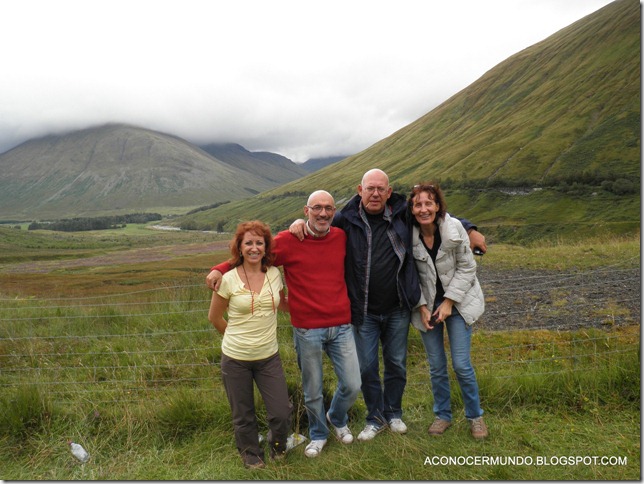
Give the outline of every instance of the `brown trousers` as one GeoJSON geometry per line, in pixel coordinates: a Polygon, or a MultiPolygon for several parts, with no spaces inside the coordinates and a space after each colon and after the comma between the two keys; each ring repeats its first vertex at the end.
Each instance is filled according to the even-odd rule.
{"type": "Polygon", "coordinates": [[[254,382],[261,394],[266,408],[267,423],[269,430],[267,439],[272,452],[281,453],[286,452],[286,444],[291,425],[292,404],[289,399],[287,386],[279,353],[263,360],[249,361],[237,360],[222,354],[221,364],[222,378],[232,412],[232,417],[237,448],[245,464],[252,465],[264,460],[264,452],[259,443],[257,418],[254,395],[254,382]]]}

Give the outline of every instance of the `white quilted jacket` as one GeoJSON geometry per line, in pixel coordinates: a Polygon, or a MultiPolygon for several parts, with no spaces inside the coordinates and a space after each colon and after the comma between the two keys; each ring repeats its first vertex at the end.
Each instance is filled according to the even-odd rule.
{"type": "MultiPolygon", "coordinates": [[[[484,296],[476,275],[477,265],[469,245],[469,239],[467,233],[460,222],[446,214],[444,219],[438,221],[441,238],[441,245],[438,250],[435,266],[420,238],[419,227],[413,226],[413,253],[420,280],[424,298],[427,302],[427,306],[431,312],[436,294],[436,274],[437,270],[445,292],[445,297],[454,301],[454,305],[467,324],[473,324],[484,313],[484,296]]],[[[412,314],[412,324],[421,331],[425,331],[418,307],[412,314]]]]}

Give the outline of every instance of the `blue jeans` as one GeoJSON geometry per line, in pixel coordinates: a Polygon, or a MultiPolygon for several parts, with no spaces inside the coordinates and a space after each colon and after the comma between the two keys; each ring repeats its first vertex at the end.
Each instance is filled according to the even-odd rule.
{"type": "MultiPolygon", "coordinates": [[[[448,421],[452,421],[450,386],[444,342],[444,327],[446,327],[448,335],[453,368],[458,380],[464,404],[466,418],[473,419],[483,415],[483,411],[480,406],[479,390],[474,369],[471,363],[470,354],[472,326],[465,323],[462,317],[454,307],[451,315],[444,322],[437,325],[431,330],[421,333],[430,368],[430,377],[434,403],[433,410],[436,417],[448,421]]],[[[436,308],[441,302],[437,301],[436,308]]]]}
{"type": "Polygon", "coordinates": [[[309,423],[309,434],[311,440],[326,440],[330,432],[326,420],[323,393],[323,353],[327,354],[331,361],[337,378],[337,385],[328,411],[332,424],[337,427],[342,427],[348,424],[348,411],[357,398],[360,391],[360,375],[359,366],[351,324],[346,324],[326,328],[310,329],[294,328],[294,339],[297,355],[298,365],[301,371],[303,392],[309,423]]]}
{"type": "Polygon", "coordinates": [[[402,398],[406,384],[406,369],[407,345],[410,320],[410,310],[398,308],[385,315],[367,315],[362,325],[354,327],[354,333],[360,366],[362,382],[362,390],[368,414],[365,422],[380,428],[394,418],[402,418],[402,398]],[[381,384],[379,366],[379,342],[382,346],[384,373],[384,380],[381,384]]]}

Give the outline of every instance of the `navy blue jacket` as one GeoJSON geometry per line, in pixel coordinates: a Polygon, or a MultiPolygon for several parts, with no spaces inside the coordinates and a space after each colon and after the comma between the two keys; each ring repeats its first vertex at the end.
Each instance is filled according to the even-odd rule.
{"type": "MultiPolygon", "coordinates": [[[[333,221],[333,225],[343,229],[347,235],[347,249],[345,261],[345,275],[349,298],[351,303],[352,324],[361,326],[367,313],[368,303],[370,241],[368,240],[365,221],[361,218],[361,199],[359,195],[355,195],[342,210],[336,213],[333,221]]],[[[397,273],[397,287],[399,299],[403,307],[411,310],[417,305],[421,295],[419,280],[411,250],[409,230],[406,220],[407,205],[405,197],[393,192],[383,215],[400,239],[401,245],[395,249],[399,256],[400,262],[397,273]]]]}
{"type": "MultiPolygon", "coordinates": [[[[366,224],[361,215],[361,197],[356,194],[334,217],[332,225],[343,229],[347,236],[347,248],[345,262],[345,276],[351,307],[352,324],[359,326],[364,322],[368,307],[369,269],[370,242],[367,237],[366,224]]],[[[421,289],[418,275],[412,252],[411,235],[411,226],[408,213],[406,198],[402,195],[394,192],[389,199],[383,216],[391,225],[401,241],[401,247],[394,248],[399,255],[400,261],[397,273],[397,287],[399,299],[401,306],[411,311],[418,303],[421,297],[421,289]]],[[[476,227],[467,220],[460,220],[466,230],[476,227]]]]}

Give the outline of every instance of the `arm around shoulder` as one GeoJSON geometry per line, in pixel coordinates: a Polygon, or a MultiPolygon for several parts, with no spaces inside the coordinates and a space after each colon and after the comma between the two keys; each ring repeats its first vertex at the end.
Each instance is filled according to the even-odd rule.
{"type": "Polygon", "coordinates": [[[460,221],[463,227],[468,234],[470,243],[470,247],[473,252],[475,248],[479,248],[481,252],[486,253],[487,252],[487,248],[485,236],[479,232],[477,226],[467,219],[451,216],[455,218],[460,221]]]}
{"type": "Polygon", "coordinates": [[[301,219],[296,219],[289,227],[288,231],[301,241],[304,239],[305,233],[305,220],[301,219]]]}
{"type": "Polygon", "coordinates": [[[232,268],[228,260],[217,265],[212,268],[210,273],[206,276],[206,284],[211,290],[216,291],[218,290],[220,285],[222,276],[232,268]]]}

